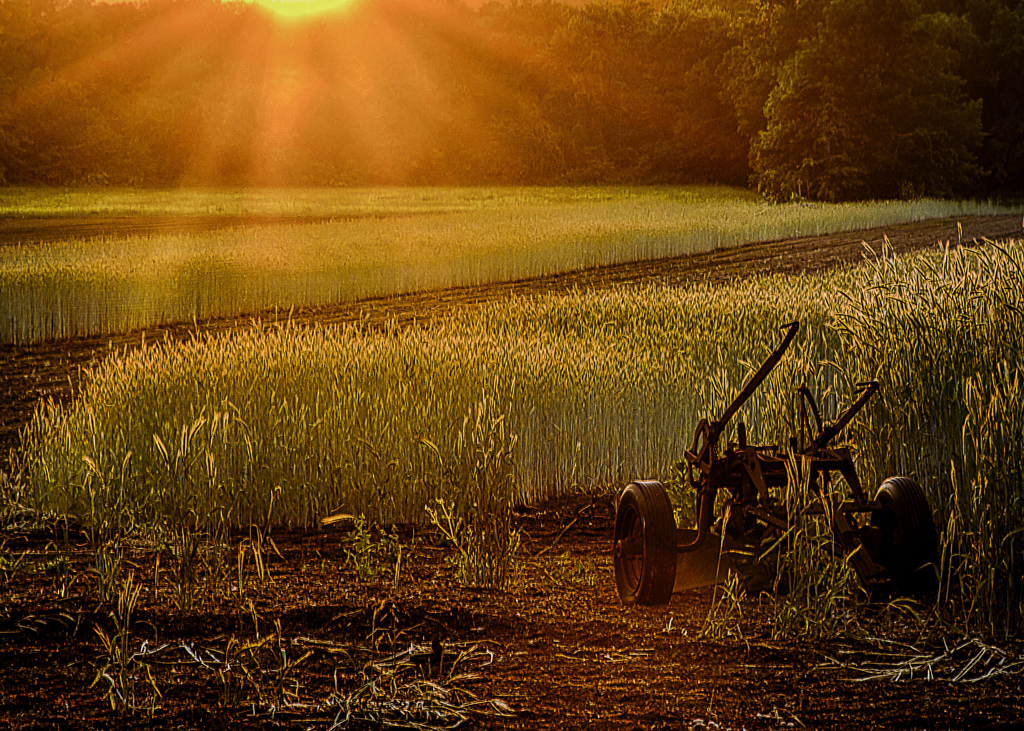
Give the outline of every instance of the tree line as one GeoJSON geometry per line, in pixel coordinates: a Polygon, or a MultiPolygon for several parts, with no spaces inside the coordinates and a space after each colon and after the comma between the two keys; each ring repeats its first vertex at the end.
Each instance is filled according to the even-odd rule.
{"type": "Polygon", "coordinates": [[[1024,6],[1015,0],[675,0],[656,6],[634,1],[570,5],[552,0],[514,0],[471,8],[455,0],[357,0],[345,12],[286,22],[259,5],[215,0],[153,0],[137,3],[108,3],[89,0],[0,0],[0,183],[24,185],[83,185],[665,184],[706,183],[751,184],[771,199],[843,200],[929,196],[989,196],[1024,192],[1024,6]]]}

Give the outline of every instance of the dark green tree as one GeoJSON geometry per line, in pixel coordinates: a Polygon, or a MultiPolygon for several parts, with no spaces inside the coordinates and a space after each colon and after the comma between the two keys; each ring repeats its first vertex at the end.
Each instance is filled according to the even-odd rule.
{"type": "Polygon", "coordinates": [[[778,83],[780,71],[806,40],[816,32],[820,25],[824,8],[829,0],[748,0],[747,4],[736,9],[731,26],[731,31],[735,39],[735,45],[725,53],[719,72],[728,98],[735,110],[740,135],[749,142],[766,128],[765,106],[769,96],[778,83]]]}
{"type": "Polygon", "coordinates": [[[924,13],[917,0],[832,0],[823,10],[821,24],[783,64],[764,108],[766,125],[751,142],[751,162],[757,187],[769,198],[779,200],[801,197],[828,201],[922,196],[949,196],[964,192],[980,172],[974,155],[981,141],[981,105],[967,98],[962,78],[956,73],[959,60],[950,39],[965,30],[961,20],[948,14],[924,13]]]}
{"type": "Polygon", "coordinates": [[[986,173],[976,191],[982,194],[1007,193],[1019,196],[1024,192],[1024,4],[1017,0],[961,0],[952,11],[965,14],[975,34],[976,41],[966,47],[964,69],[968,94],[982,102],[982,123],[984,139],[978,159],[986,173]]]}

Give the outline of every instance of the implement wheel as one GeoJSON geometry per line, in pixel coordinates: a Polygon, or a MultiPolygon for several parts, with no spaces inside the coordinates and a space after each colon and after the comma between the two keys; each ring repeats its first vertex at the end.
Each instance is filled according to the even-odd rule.
{"type": "Polygon", "coordinates": [[[875,497],[883,508],[872,515],[871,524],[881,530],[877,561],[883,567],[895,593],[921,593],[935,591],[938,585],[938,539],[932,513],[923,490],[914,479],[906,477],[891,477],[882,483],[875,497]]]}
{"type": "Polygon", "coordinates": [[[666,488],[658,481],[636,481],[624,488],[617,505],[614,538],[614,560],[616,583],[620,597],[624,604],[656,605],[668,603],[672,596],[676,570],[676,531],[673,511],[666,488]]]}

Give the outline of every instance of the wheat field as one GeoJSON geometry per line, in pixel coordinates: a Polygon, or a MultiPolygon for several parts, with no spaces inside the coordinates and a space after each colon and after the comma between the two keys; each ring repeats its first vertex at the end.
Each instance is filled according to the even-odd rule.
{"type": "Polygon", "coordinates": [[[116,333],[164,324],[358,300],[369,297],[538,276],[594,266],[686,254],[728,246],[957,215],[990,213],[1001,209],[985,204],[924,201],[829,205],[810,204],[768,205],[746,190],[690,186],[686,188],[470,188],[233,191],[221,190],[152,191],[120,190],[45,191],[18,189],[0,190],[0,216],[19,217],[198,217],[229,222],[235,217],[269,216],[279,219],[273,224],[245,223],[199,232],[94,237],[3,247],[0,264],[0,343],[31,343],[57,338],[116,333]]]}
{"type": "Polygon", "coordinates": [[[213,516],[235,527],[257,524],[308,526],[332,510],[363,513],[382,523],[426,521],[425,507],[457,490],[463,501],[494,484],[512,488],[515,501],[530,502],[575,489],[615,488],[639,477],[667,479],[701,417],[718,414],[780,337],[778,325],[800,319],[801,331],[785,359],[740,413],[754,441],[784,444],[797,428],[795,387],[806,382],[818,393],[826,419],[848,401],[854,382],[877,377],[882,390],[850,429],[862,481],[869,490],[890,475],[912,475],[924,486],[945,536],[944,562],[960,567],[954,587],[946,575],[945,591],[972,597],[967,606],[992,626],[1017,624],[1023,608],[1024,533],[1022,377],[1024,244],[1017,242],[898,258],[884,251],[865,264],[818,276],[757,278],[728,287],[646,288],[518,299],[457,311],[431,326],[378,331],[273,325],[188,343],[161,342],[102,362],[70,405],[43,404],[22,437],[23,500],[42,510],[70,514],[110,532],[201,522],[213,516]],[[512,477],[490,480],[496,455],[509,455],[512,477]]]}

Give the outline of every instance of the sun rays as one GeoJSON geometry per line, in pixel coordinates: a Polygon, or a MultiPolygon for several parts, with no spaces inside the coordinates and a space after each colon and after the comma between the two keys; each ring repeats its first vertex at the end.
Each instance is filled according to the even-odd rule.
{"type": "MultiPolygon", "coordinates": [[[[97,5],[90,11],[118,16],[121,33],[110,33],[62,66],[54,65],[34,83],[23,87],[5,112],[10,119],[28,111],[31,117],[69,120],[55,125],[47,146],[69,153],[96,119],[105,125],[106,140],[125,141],[125,156],[159,155],[162,176],[168,183],[190,185],[418,184],[464,182],[466,170],[502,171],[508,141],[497,138],[494,119],[535,102],[525,100],[522,79],[533,71],[514,40],[494,34],[468,6],[436,0],[256,0],[246,3],[212,3],[201,0],[155,0],[149,3],[97,5]],[[104,108],[107,99],[116,99],[117,113],[104,108]]],[[[107,143],[101,154],[111,158],[113,145],[107,143]]]]}
{"type": "Polygon", "coordinates": [[[229,178],[252,186],[302,182],[303,170],[319,169],[319,174],[343,183],[353,178],[390,183],[417,182],[417,175],[451,179],[437,168],[446,148],[477,149],[485,156],[492,143],[483,129],[492,112],[485,102],[495,99],[507,100],[513,92],[499,73],[485,78],[464,70],[476,67],[472,57],[494,53],[464,8],[420,0],[325,2],[317,3],[294,2],[295,10],[244,14],[218,41],[223,49],[217,70],[188,100],[194,125],[185,178],[200,183],[229,178]]]}

